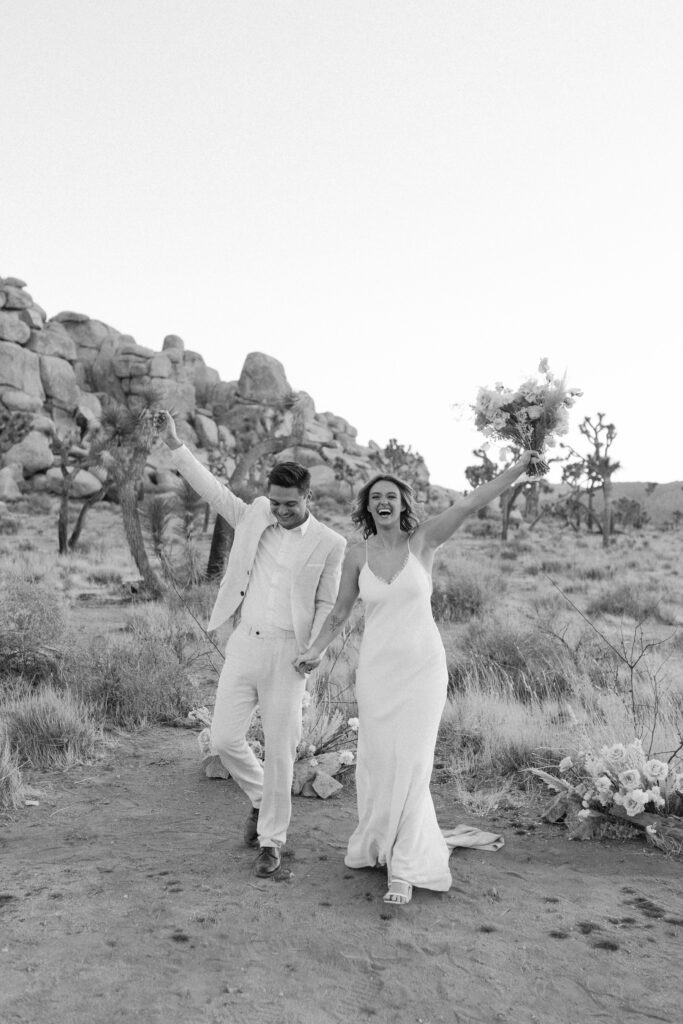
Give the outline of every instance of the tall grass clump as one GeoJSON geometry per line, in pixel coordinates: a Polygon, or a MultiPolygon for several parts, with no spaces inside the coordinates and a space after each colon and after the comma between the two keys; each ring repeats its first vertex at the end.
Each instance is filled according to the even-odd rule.
{"type": "Polygon", "coordinates": [[[19,764],[41,769],[63,768],[90,760],[95,754],[101,739],[101,731],[94,719],[90,708],[82,701],[68,691],[60,692],[49,686],[45,686],[38,691],[18,694],[5,700],[2,707],[8,744],[15,751],[19,764]]]}
{"type": "Polygon", "coordinates": [[[554,699],[572,692],[572,678],[577,674],[574,659],[564,647],[533,624],[519,623],[512,618],[493,614],[471,621],[454,651],[447,648],[450,694],[468,687],[477,687],[485,691],[497,690],[501,694],[523,703],[527,703],[533,699],[554,699]]]}
{"type": "Polygon", "coordinates": [[[61,644],[66,626],[66,614],[62,596],[50,583],[34,576],[24,568],[24,572],[10,571],[5,573],[0,596],[0,677],[5,678],[18,674],[30,682],[57,679],[62,652],[61,644]]]}
{"type": "Polygon", "coordinates": [[[465,622],[491,608],[502,591],[503,584],[498,574],[479,565],[470,566],[460,562],[457,566],[443,566],[435,575],[431,599],[433,616],[437,621],[452,622],[465,622]]]}
{"type": "Polygon", "coordinates": [[[645,586],[639,581],[633,579],[621,581],[605,589],[587,604],[586,615],[610,615],[631,618],[637,621],[648,619],[668,625],[676,623],[665,603],[666,595],[662,595],[660,590],[645,586]]]}
{"type": "Polygon", "coordinates": [[[119,639],[102,642],[86,651],[78,651],[72,654],[65,666],[64,676],[66,684],[95,710],[96,714],[108,724],[126,729],[137,728],[154,723],[169,723],[185,717],[194,704],[196,691],[189,679],[186,667],[181,664],[173,650],[157,640],[150,640],[145,643],[119,639]]]}
{"type": "Polygon", "coordinates": [[[23,802],[24,794],[24,789],[16,751],[12,748],[5,723],[0,720],[0,810],[17,808],[23,802]]]}

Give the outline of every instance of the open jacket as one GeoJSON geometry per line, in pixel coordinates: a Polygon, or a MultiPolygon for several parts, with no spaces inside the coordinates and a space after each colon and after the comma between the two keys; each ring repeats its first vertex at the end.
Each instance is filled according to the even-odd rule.
{"type": "MultiPolygon", "coordinates": [[[[171,452],[171,464],[201,497],[235,529],[235,535],[227,566],[208,625],[209,630],[216,629],[236,614],[245,596],[261,535],[274,522],[267,497],[257,497],[253,503],[247,503],[235,495],[195,458],[184,444],[171,452]]],[[[317,635],[336,600],[341,572],[341,564],[346,543],[343,537],[308,514],[310,521],[297,555],[297,564],[292,575],[291,602],[293,626],[300,649],[304,650],[317,635]]]]}

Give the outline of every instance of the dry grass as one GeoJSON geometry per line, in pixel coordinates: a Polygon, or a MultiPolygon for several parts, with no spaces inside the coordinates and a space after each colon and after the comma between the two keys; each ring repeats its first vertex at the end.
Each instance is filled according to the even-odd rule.
{"type": "Polygon", "coordinates": [[[37,692],[19,693],[3,701],[2,712],[10,748],[15,751],[19,764],[41,769],[66,768],[74,764],[88,761],[95,756],[102,738],[101,730],[96,723],[88,706],[72,694],[46,687],[37,692]]]}

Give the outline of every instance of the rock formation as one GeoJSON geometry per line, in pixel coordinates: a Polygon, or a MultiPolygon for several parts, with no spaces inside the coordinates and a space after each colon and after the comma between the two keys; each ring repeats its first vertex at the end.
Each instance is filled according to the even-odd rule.
{"type": "MultiPolygon", "coordinates": [[[[15,277],[0,278],[0,413],[24,413],[29,425],[22,439],[4,449],[0,461],[0,499],[10,502],[29,489],[58,491],[62,483],[51,443],[52,433],[80,429],[98,420],[105,395],[135,411],[143,408],[153,393],[156,405],[172,411],[181,437],[205,464],[220,451],[228,477],[233,472],[240,443],[256,443],[270,436],[296,436],[297,446],[281,452],[279,458],[296,458],[309,466],[316,495],[328,493],[347,502],[351,489],[382,467],[381,447],[372,442],[366,447],[357,443],[357,430],[338,414],[316,411],[313,399],[304,392],[293,392],[280,361],[262,353],[248,354],[238,381],[226,382],[176,335],[165,337],[160,352],[138,345],[134,338],[82,313],[63,311],[50,318],[27,291],[25,282],[15,277]]],[[[155,449],[149,459],[148,488],[164,486],[167,452],[155,449]]],[[[421,482],[424,496],[445,504],[449,492],[431,487],[425,466],[421,482]]],[[[96,476],[84,472],[74,496],[85,497],[101,485],[96,476]]]]}

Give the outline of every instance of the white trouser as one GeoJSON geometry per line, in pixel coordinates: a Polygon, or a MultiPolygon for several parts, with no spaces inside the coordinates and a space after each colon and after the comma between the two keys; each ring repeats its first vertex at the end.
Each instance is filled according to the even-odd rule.
{"type": "Polygon", "coordinates": [[[294,759],[301,736],[301,711],[305,680],[291,665],[299,652],[295,637],[264,638],[240,624],[228,640],[223,668],[220,675],[211,727],[211,747],[259,812],[258,833],[260,845],[277,846],[284,844],[291,814],[291,791],[294,759]],[[265,760],[263,768],[245,739],[253,712],[258,703],[265,737],[265,760]]]}

